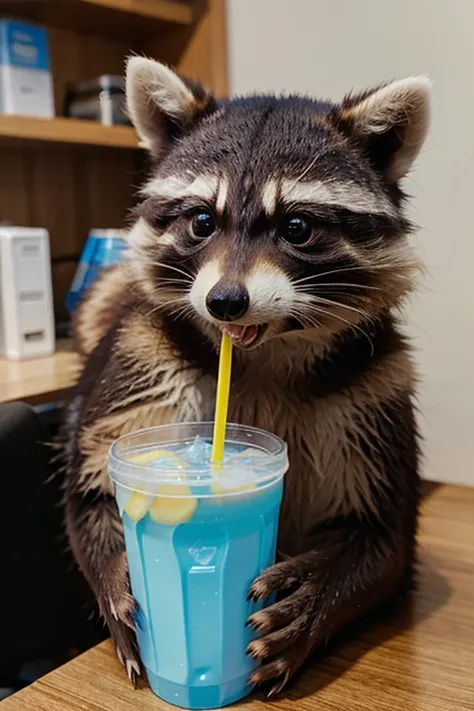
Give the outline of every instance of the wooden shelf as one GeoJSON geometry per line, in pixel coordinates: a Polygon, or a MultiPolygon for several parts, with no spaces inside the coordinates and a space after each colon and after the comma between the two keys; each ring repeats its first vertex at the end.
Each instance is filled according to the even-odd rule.
{"type": "Polygon", "coordinates": [[[33,141],[39,141],[106,146],[119,148],[134,149],[138,148],[138,144],[136,134],[133,128],[129,126],[105,126],[97,122],[57,117],[51,119],[35,117],[0,114],[0,137],[12,139],[19,139],[33,141]]]}
{"type": "Polygon", "coordinates": [[[138,186],[142,184],[149,171],[149,162],[144,151],[138,150],[138,138],[130,126],[105,127],[96,122],[80,121],[61,117],[69,88],[72,84],[106,74],[123,76],[125,58],[133,53],[153,57],[175,68],[180,74],[198,80],[221,99],[228,95],[225,0],[0,0],[0,15],[43,25],[47,32],[56,119],[0,114],[0,217],[16,225],[40,225],[49,231],[55,316],[58,323],[68,319],[65,301],[86,236],[92,227],[119,227],[128,223],[130,211],[136,203],[138,186]]]}
{"type": "Polygon", "coordinates": [[[34,405],[54,401],[61,398],[76,382],[80,369],[80,358],[72,349],[69,341],[59,341],[54,355],[17,362],[0,359],[0,402],[22,400],[34,405]]]}
{"type": "Polygon", "coordinates": [[[0,13],[24,18],[49,25],[97,35],[102,35],[115,37],[119,36],[128,38],[150,36],[156,36],[157,31],[170,26],[187,26],[192,24],[194,16],[191,6],[185,2],[174,0],[21,0],[0,0],[0,13]]]}

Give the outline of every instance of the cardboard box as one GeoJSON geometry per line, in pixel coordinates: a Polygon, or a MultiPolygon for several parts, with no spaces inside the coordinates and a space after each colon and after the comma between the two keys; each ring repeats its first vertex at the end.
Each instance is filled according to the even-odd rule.
{"type": "Polygon", "coordinates": [[[0,112],[11,114],[17,114],[50,117],[54,117],[54,104],[52,78],[50,67],[48,38],[46,30],[38,26],[11,20],[0,20],[0,112]]]}

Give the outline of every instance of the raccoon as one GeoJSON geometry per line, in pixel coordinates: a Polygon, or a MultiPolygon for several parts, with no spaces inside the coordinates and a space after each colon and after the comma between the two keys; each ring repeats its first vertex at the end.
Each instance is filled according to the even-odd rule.
{"type": "Polygon", "coordinates": [[[419,446],[413,410],[416,380],[409,347],[396,321],[400,306],[415,285],[419,266],[408,243],[412,227],[404,212],[405,196],[400,185],[421,148],[427,132],[430,108],[430,82],[424,77],[409,78],[345,97],[340,104],[300,97],[252,96],[219,102],[196,83],[183,79],[165,66],[147,58],[133,57],[127,62],[127,110],[153,163],[128,237],[129,251],[125,263],[102,276],[83,302],[76,317],[77,344],[88,359],[68,409],[66,435],[65,521],[72,551],[99,604],[121,660],[133,682],[142,673],[133,626],[134,602],[130,591],[122,528],[107,471],[107,452],[112,440],[131,430],[170,422],[212,419],[220,337],[225,330],[236,347],[229,420],[270,430],[288,442],[291,466],[286,478],[279,533],[279,561],[253,581],[248,595],[257,601],[274,595],[275,603],[251,616],[248,623],[260,633],[247,650],[259,662],[250,679],[255,684],[269,682],[271,692],[279,692],[313,652],[348,623],[406,592],[412,575],[419,494],[419,446]]]}

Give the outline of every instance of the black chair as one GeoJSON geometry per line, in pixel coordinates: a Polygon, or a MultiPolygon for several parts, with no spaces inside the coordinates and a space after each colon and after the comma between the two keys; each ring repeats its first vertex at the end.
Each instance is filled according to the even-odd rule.
{"type": "Polygon", "coordinates": [[[58,659],[58,664],[69,654],[71,649],[84,650],[106,635],[99,620],[89,620],[90,612],[85,606],[81,579],[68,552],[62,522],[60,477],[55,477],[51,463],[50,432],[35,411],[28,405],[22,403],[0,404],[0,677],[0,686],[14,685],[20,666],[26,662],[48,658],[58,659]]]}

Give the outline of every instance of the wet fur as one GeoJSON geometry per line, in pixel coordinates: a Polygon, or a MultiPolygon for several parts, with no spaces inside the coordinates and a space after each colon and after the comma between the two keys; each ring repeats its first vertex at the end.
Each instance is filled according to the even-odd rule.
{"type": "MultiPolygon", "coordinates": [[[[66,525],[73,552],[94,593],[130,677],[135,680],[140,671],[132,620],[133,609],[124,554],[123,534],[106,469],[107,450],[115,438],[133,429],[177,421],[212,419],[218,355],[215,329],[194,314],[178,318],[152,286],[173,273],[171,267],[187,263],[192,274],[219,253],[224,271],[245,276],[259,259],[301,277],[305,269],[342,274],[340,290],[347,305],[360,306],[363,288],[365,318],[345,310],[346,324],[330,314],[319,329],[289,325],[251,352],[236,351],[229,419],[271,430],[288,441],[291,465],[286,480],[278,543],[281,562],[258,576],[249,593],[256,600],[277,592],[278,602],[248,620],[262,635],[247,650],[260,662],[251,681],[272,683],[272,691],[279,691],[310,654],[345,624],[406,589],[413,563],[418,499],[418,446],[412,406],[416,383],[409,348],[390,312],[413,287],[414,263],[405,241],[409,226],[402,213],[403,196],[397,183],[383,177],[386,169],[397,175],[397,162],[377,143],[377,167],[371,169],[359,147],[352,147],[352,133],[363,119],[363,110],[350,115],[350,108],[366,99],[348,99],[342,107],[295,98],[288,102],[263,96],[210,108],[203,93],[197,94],[204,127],[180,126],[185,139],[164,149],[162,125],[159,146],[151,151],[162,158],[153,175],[155,190],[162,176],[178,173],[205,146],[199,171],[214,170],[216,161],[225,172],[230,152],[238,182],[226,185],[224,198],[237,206],[227,219],[237,234],[248,233],[265,193],[267,211],[277,197],[277,189],[263,188],[281,165],[282,153],[287,152],[286,170],[293,157],[296,177],[315,150],[306,133],[316,130],[320,173],[354,182],[390,206],[391,215],[381,224],[341,212],[336,233],[333,229],[302,266],[293,254],[279,255],[267,237],[246,248],[241,238],[237,249],[222,239],[211,248],[193,252],[178,226],[160,246],[160,235],[170,234],[170,224],[154,220],[164,198],[146,196],[131,236],[132,253],[127,267],[102,277],[82,306],[76,321],[80,349],[89,356],[69,409],[65,430],[67,469],[65,500],[66,525]],[[294,124],[296,115],[304,118],[299,143],[288,147],[278,132],[278,120],[294,124]],[[227,119],[234,128],[228,134],[232,152],[215,138],[227,119]],[[250,172],[247,150],[256,151],[250,172]],[[344,240],[338,234],[345,219],[347,227],[344,240]],[[377,248],[369,246],[385,230],[377,248]],[[348,280],[360,288],[347,289],[348,280]]],[[[183,121],[196,121],[196,109],[182,110],[183,121]]],[[[154,140],[149,122],[142,129],[148,146],[154,140]]],[[[174,118],[167,132],[178,131],[174,118]]],[[[325,208],[328,221],[337,218],[325,208]]]]}

